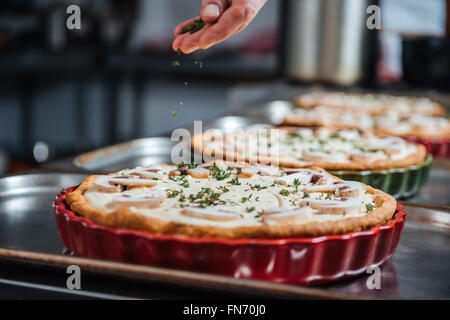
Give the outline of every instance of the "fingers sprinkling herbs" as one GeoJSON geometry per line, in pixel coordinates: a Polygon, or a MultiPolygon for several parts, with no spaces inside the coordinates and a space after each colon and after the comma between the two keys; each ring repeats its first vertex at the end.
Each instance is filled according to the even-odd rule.
{"type": "Polygon", "coordinates": [[[192,24],[190,24],[184,28],[181,32],[181,34],[189,33],[191,34],[195,33],[199,31],[205,27],[205,22],[200,18],[201,19],[194,20],[192,24]]]}

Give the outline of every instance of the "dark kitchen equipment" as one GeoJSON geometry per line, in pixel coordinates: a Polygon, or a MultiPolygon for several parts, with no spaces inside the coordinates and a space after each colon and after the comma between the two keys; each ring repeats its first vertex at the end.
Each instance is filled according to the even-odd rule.
{"type": "Polygon", "coordinates": [[[450,37],[445,38],[433,37],[404,37],[402,41],[403,53],[402,52],[403,75],[404,80],[409,84],[413,86],[428,88],[450,89],[450,37]]]}

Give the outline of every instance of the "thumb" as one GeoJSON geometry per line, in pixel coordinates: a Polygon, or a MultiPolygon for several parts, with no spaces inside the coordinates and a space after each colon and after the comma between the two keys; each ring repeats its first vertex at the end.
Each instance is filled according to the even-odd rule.
{"type": "Polygon", "coordinates": [[[228,0],[203,0],[202,2],[201,13],[201,17],[204,22],[209,23],[213,23],[217,21],[225,9],[228,2],[228,0]]]}

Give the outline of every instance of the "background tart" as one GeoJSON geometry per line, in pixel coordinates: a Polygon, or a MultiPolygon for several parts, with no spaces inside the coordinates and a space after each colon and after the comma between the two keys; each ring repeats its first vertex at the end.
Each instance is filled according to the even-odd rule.
{"type": "Polygon", "coordinates": [[[389,195],[358,182],[347,182],[333,176],[318,167],[294,170],[286,170],[275,167],[229,163],[219,161],[197,166],[174,166],[166,165],[121,171],[107,176],[90,176],[74,191],[69,194],[66,200],[72,211],[98,224],[122,228],[148,231],[157,234],[171,234],[195,237],[238,238],[269,238],[302,237],[336,234],[362,230],[387,222],[395,213],[396,201],[389,195]]]}
{"type": "Polygon", "coordinates": [[[450,138],[450,122],[447,118],[441,117],[433,117],[417,114],[401,115],[392,110],[387,111],[385,114],[373,115],[356,110],[344,110],[337,108],[320,106],[312,109],[303,109],[299,108],[286,115],[282,124],[304,127],[327,127],[357,129],[371,129],[380,134],[386,134],[403,137],[411,137],[441,139],[450,138]]]}
{"type": "Polygon", "coordinates": [[[296,100],[296,105],[303,108],[312,108],[320,106],[329,107],[360,112],[364,112],[371,115],[376,115],[385,114],[390,112],[394,112],[400,115],[418,114],[428,116],[444,116],[446,112],[445,108],[438,103],[423,97],[401,96],[383,94],[355,93],[333,92],[315,92],[299,96],[296,100]]]}
{"type": "Polygon", "coordinates": [[[318,166],[331,171],[344,170],[382,170],[407,167],[423,163],[426,156],[426,151],[423,145],[408,142],[398,137],[390,136],[378,137],[367,131],[343,129],[319,128],[312,129],[308,128],[281,127],[277,128],[258,130],[252,129],[226,134],[216,131],[209,131],[193,137],[192,141],[193,147],[196,151],[201,151],[204,158],[216,158],[253,163],[275,164],[286,167],[295,168],[301,168],[311,166],[318,166]]]}

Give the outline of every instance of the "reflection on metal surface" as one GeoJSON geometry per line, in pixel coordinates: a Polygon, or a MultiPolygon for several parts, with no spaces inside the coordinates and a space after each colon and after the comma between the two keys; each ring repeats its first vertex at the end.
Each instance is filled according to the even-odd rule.
{"type": "Polygon", "coordinates": [[[245,109],[240,115],[246,117],[255,117],[259,118],[266,123],[279,124],[283,121],[285,116],[293,110],[295,106],[292,102],[284,100],[277,100],[273,101],[267,102],[249,109],[245,109]]]}
{"type": "Polygon", "coordinates": [[[34,174],[8,177],[0,179],[0,248],[14,248],[33,251],[51,253],[61,253],[62,243],[58,234],[52,211],[52,203],[57,193],[63,188],[79,184],[84,179],[85,175],[76,175],[51,173],[53,174],[34,174]]]}
{"type": "Polygon", "coordinates": [[[154,164],[171,162],[171,150],[176,143],[165,137],[157,137],[155,138],[148,138],[140,139],[98,150],[76,157],[73,162],[76,167],[92,171],[103,172],[111,172],[120,170],[126,168],[140,166],[146,166],[154,164]]]}

